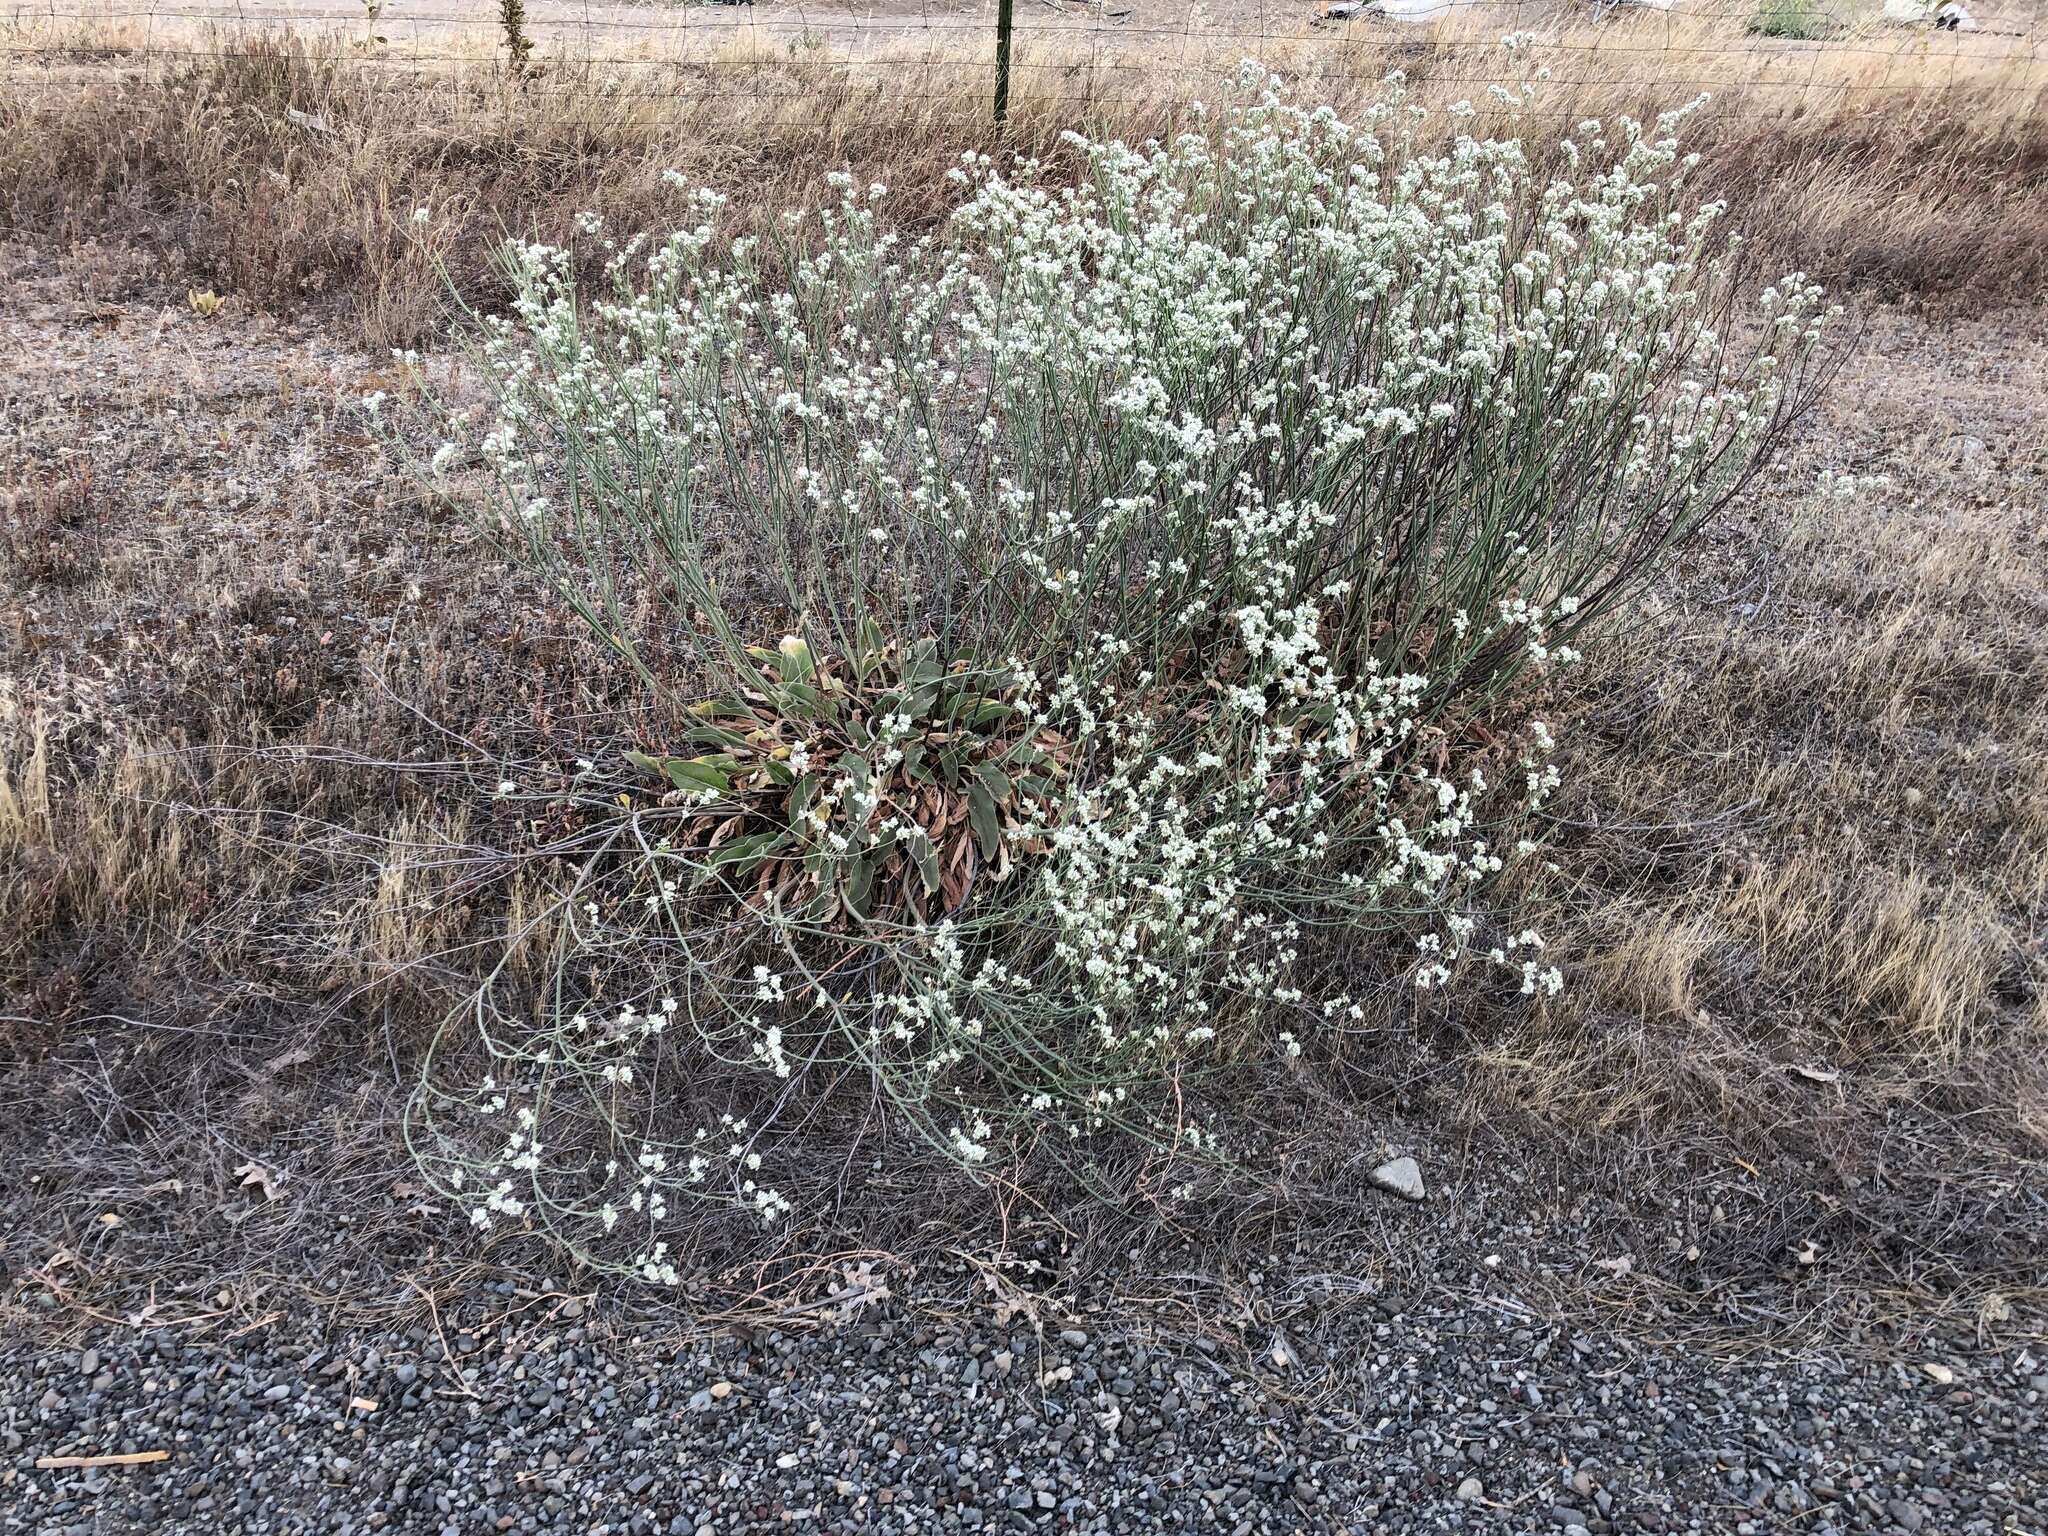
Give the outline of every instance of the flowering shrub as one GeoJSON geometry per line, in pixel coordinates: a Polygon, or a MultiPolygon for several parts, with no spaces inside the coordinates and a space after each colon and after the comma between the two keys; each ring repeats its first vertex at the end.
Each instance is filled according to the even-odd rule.
{"type": "Polygon", "coordinates": [[[531,1216],[586,1253],[673,1279],[668,1221],[684,1196],[785,1215],[797,1106],[850,1076],[943,1155],[969,1169],[1117,1131],[1200,1155],[1209,1136],[1180,1091],[1194,1074],[1266,1049],[1295,1055],[1366,1017],[1362,1000],[1331,987],[1323,935],[1388,932],[1415,946],[1401,984],[1430,988],[1474,955],[1532,995],[1559,987],[1535,933],[1490,934],[1480,887],[1527,847],[1500,817],[1536,805],[1557,779],[1529,686],[1750,473],[1810,392],[1819,291],[1795,275],[1738,322],[1727,258],[1708,251],[1716,206],[1684,211],[1676,124],[1580,124],[1546,183],[1516,142],[1461,139],[1443,156],[1417,150],[1398,83],[1356,124],[1248,73],[1208,130],[1143,150],[1074,138],[1079,182],[970,154],[953,173],[963,200],[943,233],[910,242],[876,218],[883,191],[840,179],[836,204],[788,217],[777,241],[725,238],[718,196],[695,193],[695,223],[661,241],[605,242],[603,297],[585,305],[566,249],[509,244],[512,314],[486,322],[481,353],[496,405],[481,442],[505,536],[642,683],[653,718],[693,722],[576,773],[575,880],[561,895],[538,1004],[496,972],[470,1011],[494,1062],[481,1089],[431,1072],[414,1123],[424,1162],[481,1222],[531,1216]]]}

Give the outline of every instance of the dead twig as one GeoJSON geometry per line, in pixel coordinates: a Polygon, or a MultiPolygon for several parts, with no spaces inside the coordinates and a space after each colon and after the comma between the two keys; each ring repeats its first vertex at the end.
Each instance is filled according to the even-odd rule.
{"type": "Polygon", "coordinates": [[[164,1448],[139,1452],[87,1456],[67,1455],[38,1457],[34,1465],[39,1469],[88,1469],[112,1466],[126,1466],[155,1463],[168,1460],[170,1452],[164,1448]]]}
{"type": "Polygon", "coordinates": [[[419,1294],[428,1306],[433,1327],[442,1348],[443,1357],[449,1362],[454,1386],[463,1394],[476,1401],[482,1401],[480,1395],[462,1378],[455,1353],[449,1346],[439,1315],[438,1306],[432,1294],[411,1276],[402,1276],[408,1285],[419,1294]]]}

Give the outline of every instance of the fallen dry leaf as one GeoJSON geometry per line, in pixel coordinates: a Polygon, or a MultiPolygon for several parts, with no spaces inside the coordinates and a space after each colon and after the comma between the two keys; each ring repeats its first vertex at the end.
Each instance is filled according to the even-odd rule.
{"type": "Polygon", "coordinates": [[[864,1261],[857,1266],[842,1266],[843,1285],[830,1286],[830,1293],[840,1321],[848,1321],[863,1307],[884,1301],[892,1295],[886,1279],[875,1273],[872,1261],[864,1261]]]}
{"type": "Polygon", "coordinates": [[[240,1182],[238,1187],[258,1187],[268,1203],[282,1198],[281,1179],[269,1169],[251,1160],[235,1168],[233,1172],[240,1182]]]}

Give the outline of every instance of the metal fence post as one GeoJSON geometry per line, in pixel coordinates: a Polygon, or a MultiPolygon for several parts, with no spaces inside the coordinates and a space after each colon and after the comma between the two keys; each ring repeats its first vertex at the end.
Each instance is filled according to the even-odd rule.
{"type": "Polygon", "coordinates": [[[1013,0],[998,0],[993,116],[995,125],[1000,129],[1006,120],[1009,99],[1013,11],[1013,0]]]}

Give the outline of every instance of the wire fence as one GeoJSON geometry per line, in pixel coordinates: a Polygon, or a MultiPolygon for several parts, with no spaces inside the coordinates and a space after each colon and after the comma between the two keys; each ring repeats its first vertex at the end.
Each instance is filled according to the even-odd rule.
{"type": "Polygon", "coordinates": [[[94,66],[136,69],[256,53],[286,36],[404,78],[482,70],[516,76],[523,91],[801,107],[828,78],[836,88],[866,90],[880,112],[894,103],[1000,120],[1014,101],[1075,109],[1144,93],[1197,95],[1246,58],[1335,86],[1371,84],[1398,68],[1444,93],[1481,93],[1514,77],[1501,40],[1517,35],[1524,69],[1543,67],[1564,119],[1580,112],[1572,94],[1607,88],[1653,89],[1671,102],[1710,92],[1747,111],[1798,112],[1816,101],[1879,107],[1934,91],[1963,90],[1993,110],[2048,113],[2048,72],[2038,0],[1987,0],[1980,11],[1964,0],[1348,0],[978,0],[869,0],[863,4],[789,0],[671,5],[527,0],[504,9],[488,0],[118,0],[102,6],[54,0],[0,9],[0,57],[11,81],[94,66]]]}

